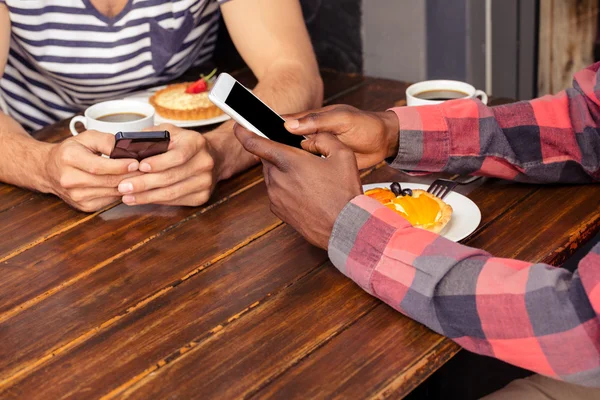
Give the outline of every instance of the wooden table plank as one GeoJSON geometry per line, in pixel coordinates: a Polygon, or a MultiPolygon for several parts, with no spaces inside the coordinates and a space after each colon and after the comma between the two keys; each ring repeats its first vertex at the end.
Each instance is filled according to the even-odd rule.
{"type": "Polygon", "coordinates": [[[64,352],[54,357],[37,373],[28,376],[0,396],[24,398],[57,398],[69,393],[74,394],[86,391],[104,395],[111,391],[119,392],[121,386],[125,389],[152,372],[163,364],[207,339],[231,321],[266,301],[278,292],[286,288],[328,260],[325,252],[310,245],[288,226],[281,226],[231,256],[204,270],[195,277],[182,282],[167,294],[148,303],[144,311],[129,313],[112,326],[68,352],[64,352]],[[77,370],[65,369],[63,365],[78,365],[77,370]],[[296,262],[301,256],[304,262],[296,262]]]}
{"type": "MultiPolygon", "coordinates": [[[[115,260],[98,260],[100,265],[71,286],[45,297],[42,301],[2,322],[0,328],[5,338],[0,343],[0,379],[4,380],[36,366],[61,351],[96,334],[100,327],[105,327],[115,322],[124,315],[146,305],[147,299],[163,295],[182,281],[282,223],[270,211],[270,206],[264,184],[260,184],[205,213],[197,215],[182,223],[176,228],[165,232],[115,260]]],[[[83,260],[82,268],[88,271],[92,260],[83,260]]]]}
{"type": "MultiPolygon", "coordinates": [[[[367,393],[374,394],[389,387],[392,383],[411,389],[439,366],[443,359],[437,357],[439,352],[446,357],[454,354],[443,347],[445,340],[422,325],[414,323],[387,305],[381,304],[326,345],[313,353],[272,383],[255,394],[256,399],[275,398],[296,399],[317,398],[367,398],[367,393]],[[430,354],[425,364],[417,362],[422,354],[430,354]],[[403,382],[394,382],[384,377],[402,376],[403,382]],[[415,379],[417,374],[425,375],[420,379],[415,379]]],[[[454,352],[459,347],[450,343],[454,352]]]]}
{"type": "Polygon", "coordinates": [[[372,80],[359,74],[340,74],[339,72],[329,69],[322,69],[321,74],[324,84],[324,99],[326,99],[325,103],[331,103],[336,104],[340,102],[340,98],[355,90],[359,87],[364,85],[372,80]]]}
{"type": "Polygon", "coordinates": [[[10,209],[22,203],[30,200],[36,197],[39,194],[23,189],[19,188],[9,185],[4,185],[0,184],[0,199],[2,200],[0,203],[0,213],[10,209]]]}
{"type": "Polygon", "coordinates": [[[527,199],[494,222],[493,226],[484,230],[467,243],[471,246],[481,248],[499,257],[516,258],[532,262],[542,262],[559,265],[600,230],[600,185],[582,185],[580,186],[541,186],[527,199]]]}
{"type": "Polygon", "coordinates": [[[175,226],[183,220],[193,215],[205,212],[212,207],[244,191],[262,179],[262,170],[257,167],[244,175],[220,184],[209,202],[203,208],[179,207],[169,207],[153,205],[134,207],[120,205],[66,232],[38,244],[32,248],[0,263],[0,274],[4,277],[0,281],[0,322],[36,304],[44,298],[61,290],[77,281],[82,276],[89,274],[89,270],[103,261],[117,258],[129,252],[150,238],[175,226]]]}
{"type": "Polygon", "coordinates": [[[175,396],[182,398],[240,398],[251,394],[267,384],[288,368],[289,364],[301,359],[315,350],[315,346],[341,331],[375,306],[379,302],[364,291],[357,290],[356,285],[328,264],[291,287],[275,296],[262,306],[256,308],[200,344],[160,369],[160,373],[154,373],[124,393],[124,397],[144,399],[155,397],[175,396]]]}
{"type": "Polygon", "coordinates": [[[384,111],[389,108],[394,106],[394,103],[399,99],[405,98],[405,93],[406,89],[409,85],[405,83],[401,82],[383,79],[375,79],[371,78],[366,82],[360,84],[352,90],[334,98],[330,103],[337,104],[347,104],[358,108],[362,110],[373,111],[384,111]]]}
{"type": "Polygon", "coordinates": [[[95,217],[99,212],[88,214],[80,212],[53,196],[47,195],[39,195],[12,208],[7,212],[0,213],[0,236],[2,240],[0,244],[0,263],[33,246],[95,217]]]}

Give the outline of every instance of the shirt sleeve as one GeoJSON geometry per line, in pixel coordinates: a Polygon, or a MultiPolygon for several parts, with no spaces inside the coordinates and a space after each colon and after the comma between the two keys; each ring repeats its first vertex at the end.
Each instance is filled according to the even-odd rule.
{"type": "Polygon", "coordinates": [[[393,108],[399,119],[399,152],[391,164],[395,169],[432,172],[444,171],[449,173],[484,175],[520,181],[546,183],[585,183],[598,180],[600,176],[600,124],[600,90],[596,89],[600,64],[599,62],[576,74],[572,88],[553,96],[546,96],[534,100],[489,108],[479,101],[470,99],[449,101],[440,105],[393,108]]]}
{"type": "Polygon", "coordinates": [[[408,221],[375,200],[363,195],[350,202],[338,216],[329,242],[329,256],[335,266],[365,290],[401,312],[454,341],[466,349],[484,355],[494,357],[540,374],[582,385],[600,387],[600,245],[583,259],[575,273],[546,265],[493,257],[486,252],[452,242],[436,234],[412,227],[408,221]]]}

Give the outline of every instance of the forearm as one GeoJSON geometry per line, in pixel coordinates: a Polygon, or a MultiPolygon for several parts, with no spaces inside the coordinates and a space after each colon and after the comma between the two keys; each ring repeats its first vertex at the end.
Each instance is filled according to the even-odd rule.
{"type": "Polygon", "coordinates": [[[599,385],[599,353],[594,341],[600,325],[594,307],[598,307],[594,293],[600,286],[597,274],[600,246],[583,260],[577,273],[572,274],[563,269],[515,260],[495,258],[483,251],[454,243],[436,234],[413,227],[402,217],[376,201],[365,196],[359,196],[349,203],[337,219],[329,245],[329,254],[333,264],[367,291],[408,316],[424,324],[433,330],[454,340],[468,350],[496,358],[545,375],[591,386],[599,385]]]}
{"type": "MultiPolygon", "coordinates": [[[[224,20],[234,44],[239,53],[258,79],[258,84],[252,91],[280,114],[293,113],[320,106],[323,99],[323,88],[317,63],[303,18],[299,0],[258,0],[256,1],[226,1],[221,7],[224,20]]],[[[256,158],[245,152],[233,135],[232,123],[222,125],[220,129],[207,135],[211,146],[215,149],[218,179],[225,179],[258,162],[256,158]]]]}
{"type": "Polygon", "coordinates": [[[597,132],[600,122],[596,117],[600,111],[599,101],[592,89],[599,63],[576,74],[573,88],[553,96],[548,96],[530,101],[494,107],[489,107],[476,100],[459,100],[431,106],[395,108],[400,126],[398,141],[399,149],[392,166],[400,169],[431,172],[443,171],[452,173],[484,175],[523,181],[547,183],[584,183],[598,180],[600,176],[600,155],[596,152],[600,145],[600,136],[597,132]]]}
{"type": "MultiPolygon", "coordinates": [[[[293,61],[281,61],[274,64],[263,74],[253,92],[281,115],[301,111],[319,106],[323,100],[323,87],[321,79],[315,64],[306,65],[293,61]]],[[[227,179],[259,162],[255,157],[245,151],[233,134],[233,122],[230,121],[222,125],[217,129],[206,134],[205,136],[214,150],[214,155],[217,167],[217,180],[227,179]]]]}
{"type": "Polygon", "coordinates": [[[33,138],[22,128],[20,124],[10,117],[0,112],[0,147],[1,151],[0,162],[0,181],[10,184],[34,190],[45,192],[52,192],[46,182],[44,167],[51,144],[38,141],[33,138]]]}
{"type": "MultiPolygon", "coordinates": [[[[50,145],[33,139],[16,120],[0,111],[0,182],[6,183],[39,191],[48,192],[50,188],[45,184],[43,167],[50,145]]],[[[2,77],[8,55],[10,32],[11,27],[8,10],[5,4],[0,1],[0,78],[2,77]]]]}

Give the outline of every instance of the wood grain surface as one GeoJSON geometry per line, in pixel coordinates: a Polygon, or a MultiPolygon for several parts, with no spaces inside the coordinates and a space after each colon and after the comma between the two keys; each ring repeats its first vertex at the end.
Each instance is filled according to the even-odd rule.
{"type": "Polygon", "coordinates": [[[595,62],[594,51],[597,34],[599,4],[597,0],[540,0],[539,10],[538,89],[538,95],[554,94],[562,90],[572,87],[572,81],[575,73],[595,62]]]}
{"type": "MultiPolygon", "coordinates": [[[[0,398],[287,398],[337,398],[403,397],[460,350],[454,343],[407,318],[364,292],[330,265],[326,252],[315,248],[272,214],[259,166],[220,184],[209,203],[197,208],[153,206],[129,207],[119,203],[91,215],[75,211],[54,197],[0,184],[0,394],[0,398]]],[[[456,189],[476,202],[482,211],[482,225],[463,243],[488,250],[498,256],[559,264],[600,229],[600,192],[596,186],[538,186],[518,184],[496,179],[482,179],[456,189]]],[[[404,99],[405,83],[323,71],[327,104],[345,103],[369,110],[383,110],[404,99]]],[[[440,176],[411,177],[382,165],[364,173],[364,183],[396,180],[429,183],[440,176]]],[[[35,134],[38,139],[55,142],[69,136],[65,120],[35,134]]],[[[255,80],[247,71],[238,71],[235,76],[250,86],[255,80]]]]}

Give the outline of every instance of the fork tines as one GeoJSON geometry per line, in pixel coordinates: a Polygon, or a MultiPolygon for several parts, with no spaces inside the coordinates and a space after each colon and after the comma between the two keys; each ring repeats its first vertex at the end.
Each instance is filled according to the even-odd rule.
{"type": "Polygon", "coordinates": [[[443,199],[456,187],[458,183],[454,181],[443,179],[436,179],[430,186],[427,191],[428,192],[441,199],[443,199]]]}

